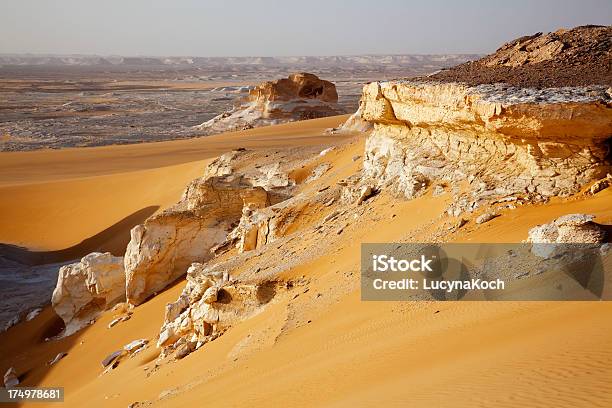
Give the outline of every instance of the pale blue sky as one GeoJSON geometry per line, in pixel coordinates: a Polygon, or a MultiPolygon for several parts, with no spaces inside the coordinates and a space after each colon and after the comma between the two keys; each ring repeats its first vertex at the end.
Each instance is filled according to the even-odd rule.
{"type": "Polygon", "coordinates": [[[402,1],[398,0],[228,0],[0,0],[0,53],[62,53],[132,55],[251,56],[443,53],[489,53],[504,42],[522,35],[585,24],[612,24],[612,0],[447,0],[402,1]]]}

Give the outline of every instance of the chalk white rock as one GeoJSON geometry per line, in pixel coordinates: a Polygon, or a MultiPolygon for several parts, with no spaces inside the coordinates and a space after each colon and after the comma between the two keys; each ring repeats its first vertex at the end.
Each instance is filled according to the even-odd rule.
{"type": "Polygon", "coordinates": [[[245,202],[258,202],[269,203],[268,194],[263,188],[255,187],[239,176],[231,176],[203,178],[192,181],[187,188],[180,202],[171,208],[146,220],[144,224],[134,227],[131,232],[131,239],[127,247],[125,256],[126,288],[127,301],[135,305],[140,304],[185,273],[191,263],[207,261],[212,256],[209,250],[224,241],[233,224],[239,221],[245,202]]]}
{"type": "Polygon", "coordinates": [[[174,306],[168,304],[166,316],[158,338],[157,346],[164,349],[163,354],[167,355],[167,351],[175,349],[186,342],[205,342],[213,340],[233,324],[255,314],[271,300],[275,293],[274,289],[266,289],[254,284],[241,283],[230,280],[226,271],[212,269],[202,264],[194,263],[189,269],[187,275],[187,284],[174,306]],[[167,312],[172,309],[172,313],[167,312]]]}
{"type": "Polygon", "coordinates": [[[373,124],[363,119],[362,114],[362,110],[361,105],[357,111],[350,116],[340,127],[337,131],[347,133],[356,132],[360,132],[364,133],[373,130],[374,127],[373,124]]]}
{"type": "Polygon", "coordinates": [[[259,168],[259,173],[250,178],[251,183],[253,186],[265,188],[266,190],[281,187],[287,187],[295,183],[291,180],[290,181],[288,174],[281,169],[280,163],[276,162],[259,168]]]}
{"type": "Polygon", "coordinates": [[[42,309],[40,308],[36,308],[29,312],[26,317],[26,321],[30,321],[37,317],[42,311],[42,309]]]}
{"type": "Polygon", "coordinates": [[[338,97],[334,83],[322,80],[312,74],[304,73],[295,73],[286,78],[262,83],[250,90],[248,100],[243,100],[241,104],[230,111],[222,113],[211,119],[195,127],[195,128],[208,134],[229,131],[250,129],[255,127],[266,126],[287,122],[331,116],[345,113],[343,108],[337,104],[338,97]]]}
{"type": "Polygon", "coordinates": [[[126,344],[123,348],[124,350],[130,353],[134,353],[139,351],[149,343],[150,342],[146,339],[138,339],[126,344]]]}
{"type": "Polygon", "coordinates": [[[82,258],[80,262],[68,265],[62,266],[59,271],[57,284],[52,296],[52,306],[54,310],[62,319],[66,327],[63,335],[70,335],[85,326],[100,313],[125,299],[125,275],[123,265],[123,258],[114,256],[109,253],[91,253],[82,258]]]}
{"type": "Polygon", "coordinates": [[[532,247],[531,252],[540,257],[548,258],[557,252],[557,244],[571,243],[584,244],[600,244],[605,241],[606,233],[604,229],[594,222],[594,216],[585,214],[570,214],[558,218],[551,223],[539,225],[530,230],[526,242],[534,244],[532,247]]]}

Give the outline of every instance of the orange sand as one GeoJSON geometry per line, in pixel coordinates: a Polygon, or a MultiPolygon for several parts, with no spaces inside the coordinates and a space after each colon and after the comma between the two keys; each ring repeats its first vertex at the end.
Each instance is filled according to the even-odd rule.
{"type": "MultiPolygon", "coordinates": [[[[301,286],[274,300],[262,313],[231,328],[227,333],[182,360],[154,368],[157,351],[154,346],[121,364],[116,370],[100,377],[102,358],[134,339],[147,338],[154,342],[163,318],[164,303],[174,301],[185,283],[180,283],[137,308],[131,319],[110,329],[105,328],[113,316],[111,311],[90,327],[66,339],[47,343],[41,340],[55,328],[53,314],[48,310],[37,318],[0,335],[0,371],[14,364],[26,385],[65,386],[66,406],[123,407],[135,402],[151,401],[154,406],[292,406],[513,407],[575,407],[612,406],[612,394],[608,391],[612,380],[612,305],[608,302],[362,302],[359,298],[359,242],[396,241],[408,237],[426,240],[431,226],[443,222],[438,216],[451,199],[448,194],[437,197],[429,195],[410,201],[396,201],[383,194],[371,199],[362,220],[328,241],[328,251],[283,275],[285,279],[303,276],[310,279],[306,289],[301,286]],[[43,364],[61,350],[69,355],[51,368],[43,364]]],[[[519,241],[525,238],[529,228],[565,213],[584,212],[596,215],[599,222],[612,224],[612,191],[606,190],[590,198],[581,197],[542,205],[521,207],[477,228],[472,222],[448,240],[482,242],[519,241]]],[[[111,154],[107,172],[118,178],[130,176],[156,179],[150,172],[163,172],[157,166],[170,166],[176,179],[186,182],[201,162],[180,164],[209,157],[175,145],[204,143],[206,138],[194,141],[166,143],[168,154],[154,154],[150,145],[120,147],[151,157],[140,164],[151,166],[146,170],[111,154]]],[[[360,164],[351,160],[353,155],[362,154],[363,140],[357,139],[324,157],[337,171],[303,188],[312,192],[354,172],[360,164]]],[[[98,172],[94,178],[105,177],[99,167],[87,168],[88,159],[78,157],[95,153],[76,149],[62,152],[43,152],[55,157],[73,157],[48,177],[62,178],[74,173],[98,172]]],[[[217,137],[218,145],[240,137],[239,145],[267,147],[277,139],[280,127],[259,129],[254,136],[224,135],[217,137]]],[[[295,133],[282,143],[314,143],[312,122],[288,125],[295,133]],[[299,138],[301,130],[312,137],[299,138]]],[[[91,231],[69,241],[52,234],[36,245],[57,248],[87,236],[91,231]]],[[[142,199],[140,206],[165,205],[172,197],[161,192],[142,199]]],[[[125,203],[124,190],[101,190],[97,198],[125,203]]],[[[300,235],[299,247],[306,248],[319,237],[309,232],[300,235]]],[[[57,211],[59,201],[51,201],[46,211],[57,211]]],[[[305,207],[303,223],[309,224],[310,211],[305,207]]],[[[17,158],[7,167],[17,168],[17,158]]]]}
{"type": "MultiPolygon", "coordinates": [[[[299,124],[288,124],[262,129],[257,129],[186,140],[132,145],[96,147],[92,148],[0,153],[0,243],[19,245],[38,250],[57,250],[71,247],[123,221],[120,230],[113,233],[129,237],[129,229],[143,220],[158,208],[164,208],[176,202],[187,184],[202,174],[207,160],[237,147],[260,149],[302,145],[328,145],[344,137],[338,136],[331,137],[323,134],[324,129],[336,126],[346,118],[343,116],[314,120],[299,124]]],[[[97,247],[117,252],[120,245],[106,243],[108,238],[105,234],[87,247],[92,250],[97,247]]]]}

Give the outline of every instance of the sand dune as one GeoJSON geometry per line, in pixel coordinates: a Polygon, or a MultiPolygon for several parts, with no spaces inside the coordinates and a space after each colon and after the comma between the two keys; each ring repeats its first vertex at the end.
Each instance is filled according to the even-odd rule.
{"type": "MultiPolygon", "coordinates": [[[[87,329],[60,341],[44,342],[44,337],[58,330],[57,322],[50,310],[0,336],[4,352],[0,357],[0,371],[14,364],[22,375],[24,385],[65,386],[67,406],[124,406],[149,400],[154,406],[326,406],[503,407],[528,406],[587,407],[612,405],[608,389],[612,379],[611,318],[612,306],[605,302],[361,302],[359,295],[359,243],[430,239],[430,231],[445,221],[438,217],[452,198],[448,194],[435,197],[429,194],[411,201],[398,201],[383,193],[372,200],[362,217],[324,245],[323,251],[279,277],[285,280],[305,279],[307,283],[279,295],[262,313],[231,328],[227,333],[181,360],[156,367],[157,350],[153,347],[126,361],[111,373],[102,375],[101,359],[136,338],[154,339],[162,322],[164,305],[176,298],[185,283],[180,283],[138,307],[130,320],[107,330],[114,313],[109,312],[87,329]],[[69,355],[49,369],[44,363],[61,350],[69,355]]],[[[60,226],[45,218],[33,222],[19,240],[50,249],[71,245],[140,208],[152,205],[166,206],[181,190],[166,191],[172,180],[186,183],[191,175],[199,173],[207,155],[238,145],[272,147],[277,143],[314,144],[329,140],[315,134],[338,118],[215,137],[206,151],[205,140],[125,147],[136,160],[113,156],[111,147],[99,150],[108,168],[88,164],[92,151],[40,152],[41,164],[56,160],[51,175],[41,175],[47,190],[41,190],[40,200],[52,191],[54,182],[76,192],[109,177],[109,188],[93,190],[73,211],[84,210],[86,203],[94,203],[102,221],[94,228],[88,225],[65,237],[52,234],[36,239],[44,231],[40,224],[60,226]],[[142,180],[134,192],[120,188],[118,180],[132,177],[131,182],[142,180]],[[158,191],[149,191],[168,173],[158,191]],[[61,165],[61,153],[66,153],[67,161],[61,165]],[[288,134],[278,140],[284,128],[288,134]]],[[[612,224],[611,190],[589,197],[581,196],[542,205],[524,205],[481,226],[471,223],[447,240],[480,242],[521,241],[533,226],[567,213],[586,212],[596,215],[598,222],[612,224]]],[[[302,192],[324,188],[353,173],[360,165],[351,158],[363,152],[363,139],[350,139],[324,158],[334,167],[325,177],[302,188],[302,192]]],[[[311,209],[304,208],[300,237],[291,250],[305,250],[321,238],[307,229],[311,209]]],[[[17,196],[36,198],[34,170],[11,187],[17,196]]],[[[61,212],[67,201],[56,198],[43,207],[74,228],[80,218],[61,212]]],[[[25,220],[30,214],[17,208],[20,200],[8,201],[3,194],[4,209],[25,220]]],[[[17,158],[6,166],[9,171],[18,172],[17,158]]],[[[249,264],[232,273],[246,273],[249,264]]]]}
{"type": "MultiPolygon", "coordinates": [[[[27,152],[0,152],[0,186],[31,183],[45,181],[72,179],[100,175],[107,175],[145,169],[157,168],[197,161],[217,156],[233,148],[240,147],[256,149],[276,148],[290,146],[327,144],[331,140],[328,135],[323,134],[324,129],[339,126],[349,115],[310,120],[304,122],[283,124],[271,127],[259,128],[204,137],[175,141],[86,148],[69,148],[58,150],[43,150],[27,152]]],[[[343,138],[335,134],[334,139],[343,138]]]]}
{"type": "MultiPolygon", "coordinates": [[[[56,250],[72,247],[116,224],[127,218],[129,222],[113,235],[124,234],[134,225],[141,222],[159,208],[167,207],[177,200],[187,183],[192,179],[199,176],[203,170],[204,162],[194,162],[186,164],[100,176],[1,187],[0,209],[2,228],[0,234],[0,242],[15,244],[38,250],[56,250]]],[[[109,239],[112,237],[102,236],[92,246],[104,244],[103,238],[109,239]]]]}
{"type": "Polygon", "coordinates": [[[177,201],[188,182],[201,175],[207,160],[237,147],[262,149],[301,145],[325,145],[343,138],[337,136],[332,139],[323,133],[324,129],[338,125],[346,117],[342,116],[309,121],[305,123],[280,125],[265,130],[257,129],[195,139],[134,145],[11,153],[0,153],[0,243],[11,244],[44,251],[70,248],[130,217],[131,222],[124,222],[121,231],[113,230],[114,236],[122,236],[115,242],[105,242],[110,238],[103,234],[85,246],[90,249],[98,248],[119,253],[127,242],[129,229],[150,215],[154,207],[165,208],[177,201]]]}

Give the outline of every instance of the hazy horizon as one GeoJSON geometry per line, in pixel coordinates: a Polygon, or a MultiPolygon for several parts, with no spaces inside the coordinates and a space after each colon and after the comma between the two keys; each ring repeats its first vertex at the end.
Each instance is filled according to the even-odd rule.
{"type": "Polygon", "coordinates": [[[434,54],[484,54],[492,52],[505,42],[524,35],[589,24],[609,25],[612,20],[612,2],[605,0],[572,1],[568,0],[516,1],[509,3],[501,3],[467,0],[463,2],[441,1],[424,2],[392,0],[363,1],[357,0],[353,2],[313,0],[306,4],[290,4],[285,1],[271,0],[255,3],[244,0],[235,0],[231,6],[191,0],[169,2],[137,0],[128,1],[111,0],[104,2],[65,0],[55,2],[28,0],[5,0],[0,15],[0,54],[129,56],[224,57],[269,57],[434,54]]]}
{"type": "Polygon", "coordinates": [[[371,53],[349,54],[336,54],[318,55],[314,54],[306,55],[302,54],[288,55],[235,55],[213,56],[191,55],[176,55],[162,54],[158,55],[144,54],[133,54],[129,55],[123,54],[103,54],[67,53],[46,53],[18,52],[4,53],[0,51],[0,56],[25,56],[42,57],[46,56],[61,57],[65,56],[82,57],[95,57],[110,58],[114,57],[131,58],[214,58],[286,58],[311,57],[315,58],[336,57],[358,57],[381,56],[428,56],[467,55],[485,55],[482,53],[472,53],[468,52],[462,53],[431,53],[427,54],[423,53],[371,53]]]}

